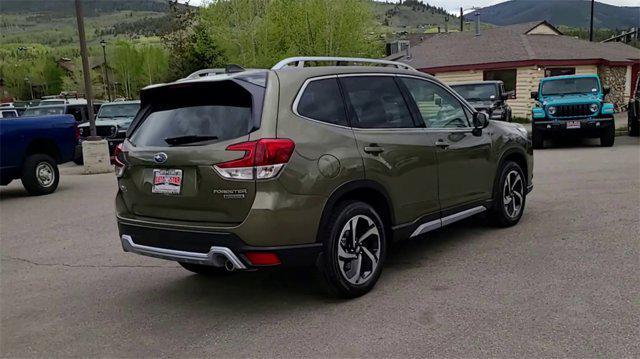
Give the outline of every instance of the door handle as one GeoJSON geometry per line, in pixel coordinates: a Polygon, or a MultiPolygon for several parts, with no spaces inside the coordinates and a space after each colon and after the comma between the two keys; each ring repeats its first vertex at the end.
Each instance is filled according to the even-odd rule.
{"type": "Polygon", "coordinates": [[[375,144],[370,144],[369,146],[365,146],[364,148],[364,152],[375,155],[379,154],[383,152],[384,152],[384,148],[375,144]]]}
{"type": "Polygon", "coordinates": [[[439,139],[435,142],[435,146],[439,147],[443,149],[449,148],[450,144],[441,139],[439,139]]]}

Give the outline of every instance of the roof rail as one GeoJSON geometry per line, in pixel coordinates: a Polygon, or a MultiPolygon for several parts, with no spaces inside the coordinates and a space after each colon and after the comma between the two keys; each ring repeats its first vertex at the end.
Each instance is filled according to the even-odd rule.
{"type": "Polygon", "coordinates": [[[283,59],[271,68],[271,70],[279,70],[291,66],[304,67],[305,62],[336,62],[338,66],[342,65],[339,63],[346,63],[350,62],[355,63],[378,64],[392,66],[409,70],[418,70],[404,63],[379,59],[358,58],[344,57],[325,57],[319,56],[317,57],[294,57],[283,59]]]}

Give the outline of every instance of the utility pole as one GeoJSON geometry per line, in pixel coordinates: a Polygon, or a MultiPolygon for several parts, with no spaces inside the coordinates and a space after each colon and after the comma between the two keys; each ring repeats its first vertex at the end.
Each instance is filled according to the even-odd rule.
{"type": "Polygon", "coordinates": [[[593,30],[594,12],[594,6],[595,0],[591,0],[591,9],[590,22],[590,26],[589,39],[591,43],[593,40],[593,30]]]}
{"type": "Polygon", "coordinates": [[[88,61],[88,52],[86,42],[82,8],[81,0],[75,0],[75,7],[77,22],[83,70],[84,83],[86,100],[87,100],[87,107],[90,125],[90,135],[92,140],[98,140],[97,135],[93,107],[93,94],[92,89],[90,69],[88,61]]]}
{"type": "Polygon", "coordinates": [[[464,18],[463,7],[460,7],[460,32],[463,32],[464,30],[464,18]]]}
{"type": "Polygon", "coordinates": [[[103,61],[104,59],[103,66],[105,75],[105,79],[106,83],[105,85],[107,92],[109,102],[113,101],[112,100],[110,88],[109,83],[108,70],[106,54],[106,42],[104,39],[100,41],[103,51],[103,61]]]}

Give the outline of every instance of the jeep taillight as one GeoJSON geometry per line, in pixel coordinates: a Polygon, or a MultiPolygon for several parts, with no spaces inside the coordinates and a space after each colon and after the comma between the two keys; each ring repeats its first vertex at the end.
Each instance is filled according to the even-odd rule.
{"type": "Polygon", "coordinates": [[[260,139],[262,140],[244,142],[228,146],[225,150],[232,151],[245,151],[243,158],[224,162],[214,165],[214,169],[224,178],[242,180],[269,179],[277,176],[281,169],[289,160],[295,147],[295,143],[289,139],[260,139]]]}

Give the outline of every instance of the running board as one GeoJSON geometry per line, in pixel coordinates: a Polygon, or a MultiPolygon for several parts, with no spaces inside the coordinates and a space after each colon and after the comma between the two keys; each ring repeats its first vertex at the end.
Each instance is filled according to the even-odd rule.
{"type": "Polygon", "coordinates": [[[477,206],[442,218],[421,224],[411,235],[410,237],[414,237],[428,232],[442,227],[461,220],[472,216],[482,212],[486,211],[486,207],[482,206],[477,206]]]}

